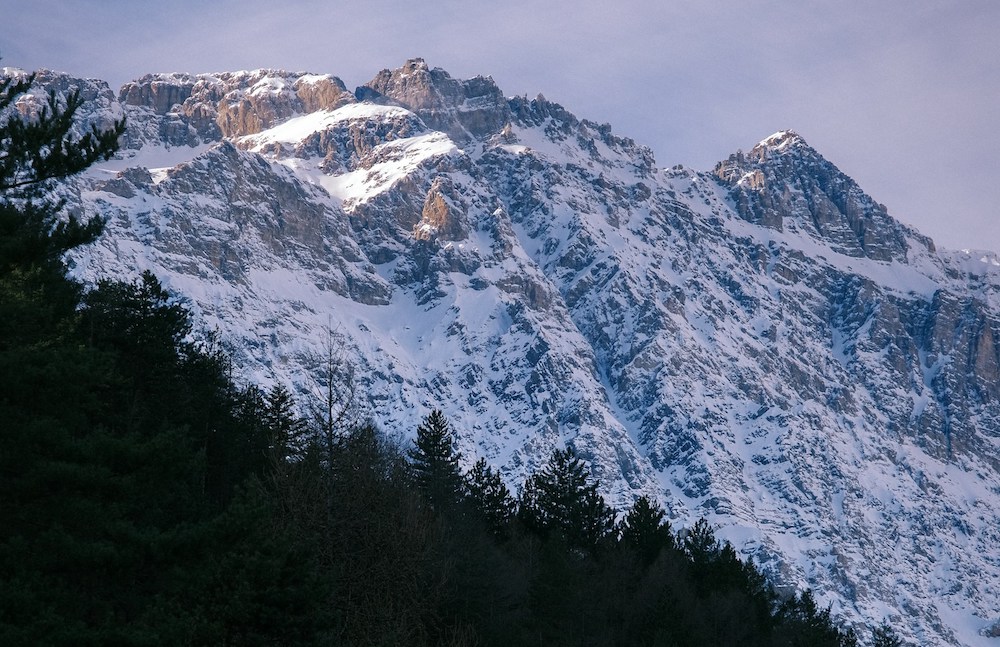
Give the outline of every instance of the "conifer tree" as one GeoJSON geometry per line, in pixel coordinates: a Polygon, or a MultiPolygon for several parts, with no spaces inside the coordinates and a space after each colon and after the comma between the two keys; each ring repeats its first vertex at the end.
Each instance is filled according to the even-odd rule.
{"type": "Polygon", "coordinates": [[[272,462],[275,466],[301,458],[306,448],[309,432],[307,421],[296,414],[294,397],[283,385],[275,385],[266,393],[262,417],[267,436],[267,449],[272,462]]]}
{"type": "Polygon", "coordinates": [[[898,636],[891,626],[884,622],[881,625],[873,630],[873,634],[872,647],[903,647],[904,643],[898,636]]]}
{"type": "Polygon", "coordinates": [[[715,536],[714,530],[709,522],[702,516],[691,528],[687,528],[678,533],[678,543],[680,547],[695,564],[700,566],[707,564],[719,555],[721,548],[721,544],[715,536]]]}
{"type": "Polygon", "coordinates": [[[104,226],[99,217],[82,223],[71,215],[60,218],[61,203],[44,198],[51,181],[78,173],[98,159],[108,158],[117,150],[119,137],[124,131],[124,120],[103,132],[94,130],[78,140],[72,135],[73,117],[83,103],[78,94],[71,94],[63,104],[51,93],[46,107],[34,118],[24,118],[12,107],[17,98],[29,90],[34,80],[33,75],[19,80],[11,76],[0,81],[0,350],[28,346],[44,336],[58,333],[56,328],[72,317],[80,296],[80,286],[67,278],[62,258],[67,251],[94,240],[104,226]]]}
{"type": "Polygon", "coordinates": [[[634,550],[641,560],[647,565],[653,562],[663,548],[673,547],[674,543],[670,522],[664,521],[665,511],[645,495],[637,499],[622,520],[619,526],[619,540],[622,545],[634,550]]]}
{"type": "Polygon", "coordinates": [[[512,520],[516,508],[516,504],[509,490],[501,478],[499,473],[487,464],[485,458],[480,458],[470,471],[465,476],[465,484],[468,499],[485,523],[490,532],[497,536],[502,536],[512,520]]]}
{"type": "Polygon", "coordinates": [[[408,453],[411,463],[415,485],[433,507],[437,508],[450,506],[458,502],[463,491],[463,480],[459,466],[460,453],[456,452],[454,435],[446,418],[440,410],[433,410],[418,427],[414,448],[408,453]]]}
{"type": "Polygon", "coordinates": [[[554,451],[546,465],[527,480],[521,495],[518,514],[527,527],[542,535],[556,534],[573,547],[588,550],[595,548],[600,542],[610,536],[614,528],[615,512],[605,502],[598,492],[599,483],[591,480],[584,464],[575,454],[572,448],[554,451]]]}
{"type": "Polygon", "coordinates": [[[852,629],[842,630],[832,621],[830,607],[820,609],[811,590],[807,589],[800,594],[792,597],[782,603],[778,609],[777,615],[779,620],[784,625],[783,629],[795,636],[796,644],[806,644],[818,647],[857,647],[857,639],[852,629]]]}
{"type": "Polygon", "coordinates": [[[44,267],[57,270],[64,276],[61,257],[68,250],[91,241],[100,233],[103,223],[98,217],[83,224],[71,215],[57,219],[63,204],[44,199],[44,192],[53,180],[71,176],[85,169],[97,160],[110,158],[118,148],[118,141],[125,128],[123,119],[108,130],[99,132],[95,126],[86,134],[76,139],[72,133],[74,117],[83,103],[78,91],[70,94],[62,103],[54,93],[50,93],[47,105],[33,118],[24,118],[10,107],[18,97],[29,90],[34,80],[33,75],[21,80],[9,77],[0,82],[0,113],[8,116],[0,125],[0,276],[17,268],[44,267]]]}
{"type": "MultiPolygon", "coordinates": [[[[78,138],[71,136],[76,114],[83,103],[78,89],[61,100],[54,91],[49,93],[47,103],[35,118],[23,119],[17,114],[7,119],[0,127],[0,191],[4,192],[38,186],[52,179],[63,178],[82,171],[99,159],[109,159],[118,148],[118,142],[125,129],[124,119],[117,121],[111,129],[101,131],[93,124],[88,132],[78,138]]],[[[21,95],[30,90],[36,75],[30,75],[23,79],[9,77],[0,82],[0,114],[21,95]]]]}
{"type": "Polygon", "coordinates": [[[62,101],[51,94],[46,109],[24,120],[10,107],[18,94],[29,89],[30,79],[0,81],[0,426],[6,448],[0,459],[0,644],[272,644],[292,634],[281,620],[315,597],[312,591],[288,591],[300,572],[282,572],[286,564],[304,562],[272,524],[261,524],[266,502],[220,519],[218,502],[229,499],[240,467],[212,476],[213,466],[222,464],[209,438],[240,442],[231,406],[233,389],[219,354],[185,340],[191,326],[187,314],[150,274],[135,284],[104,282],[83,297],[81,286],[67,275],[63,254],[96,238],[103,225],[99,218],[79,223],[45,192],[55,182],[114,152],[124,124],[77,138],[72,135],[75,116],[82,103],[77,93],[62,101]],[[271,613],[259,636],[225,639],[226,624],[247,632],[247,619],[271,613]],[[233,576],[242,568],[254,575],[253,588],[233,576]],[[240,597],[255,603],[242,613],[240,597]],[[232,591],[223,591],[219,583],[232,583],[232,591]]]}

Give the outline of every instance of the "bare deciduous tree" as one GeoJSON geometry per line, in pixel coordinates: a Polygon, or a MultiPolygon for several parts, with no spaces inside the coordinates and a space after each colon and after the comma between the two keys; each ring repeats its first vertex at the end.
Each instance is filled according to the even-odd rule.
{"type": "Polygon", "coordinates": [[[321,352],[310,357],[308,363],[313,381],[309,402],[309,418],[317,444],[322,451],[324,463],[331,464],[339,438],[359,423],[360,408],[358,402],[354,368],[345,358],[345,335],[327,326],[326,335],[321,352]]]}

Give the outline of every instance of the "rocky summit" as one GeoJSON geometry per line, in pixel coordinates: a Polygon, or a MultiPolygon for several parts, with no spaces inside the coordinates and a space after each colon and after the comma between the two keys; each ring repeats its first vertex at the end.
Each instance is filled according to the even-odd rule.
{"type": "Polygon", "coordinates": [[[116,94],[104,83],[44,71],[18,107],[25,115],[38,108],[46,90],[82,89],[89,122],[103,124],[125,114],[129,126],[119,158],[99,165],[60,190],[70,211],[107,218],[106,235],[71,259],[76,275],[87,281],[153,271],[229,349],[244,381],[285,384],[303,394],[319,388],[323,363],[334,355],[359,396],[362,415],[408,435],[432,408],[442,408],[457,430],[466,462],[486,456],[515,488],[556,448],[569,443],[586,459],[610,501],[622,506],[642,493],[657,497],[677,527],[705,517],[779,586],[808,587],[845,622],[888,621],[905,638],[919,645],[994,645],[1000,616],[1000,264],[993,254],[937,250],[931,240],[902,224],[795,132],[781,131],[705,171],[657,167],[649,149],[544,98],[506,97],[489,77],[460,80],[415,58],[350,92],[336,76],[268,70],[212,74],[155,74],[128,83],[116,94]]]}

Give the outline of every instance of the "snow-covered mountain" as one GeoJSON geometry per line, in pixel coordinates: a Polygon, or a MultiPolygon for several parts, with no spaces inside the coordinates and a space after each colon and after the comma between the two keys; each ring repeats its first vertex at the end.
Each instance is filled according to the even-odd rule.
{"type": "Polygon", "coordinates": [[[466,460],[485,455],[516,485],[557,447],[570,442],[590,463],[611,501],[621,506],[642,492],[661,500],[678,526],[704,516],[780,584],[811,588],[847,622],[887,621],[919,645],[1000,645],[1000,582],[1000,264],[993,254],[937,251],[930,239],[903,225],[793,131],[779,132],[707,171],[657,168],[650,150],[543,98],[505,97],[489,77],[458,80],[416,58],[351,92],[334,76],[273,71],[145,76],[113,93],[104,83],[45,72],[20,109],[30,113],[45,89],[82,88],[91,119],[105,123],[123,113],[130,124],[122,153],[64,189],[70,209],[109,219],[105,237],[70,260],[87,281],[153,270],[232,351],[245,380],[311,390],[331,344],[352,374],[366,412],[385,428],[410,433],[431,408],[442,407],[458,431],[466,460]]]}

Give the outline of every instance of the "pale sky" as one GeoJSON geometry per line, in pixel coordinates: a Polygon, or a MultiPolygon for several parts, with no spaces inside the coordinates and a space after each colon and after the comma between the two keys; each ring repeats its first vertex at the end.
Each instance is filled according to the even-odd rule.
{"type": "Polygon", "coordinates": [[[417,56],[459,78],[490,74],[507,95],[542,93],[582,118],[611,123],[614,131],[651,147],[661,168],[680,163],[701,170],[781,129],[794,129],[892,213],[949,248],[1000,249],[1000,2],[993,0],[772,0],[577,0],[441,1],[199,0],[0,0],[0,64],[28,69],[47,68],[108,81],[114,87],[149,72],[213,72],[264,67],[335,74],[353,89],[383,69],[396,67],[417,56]]]}

